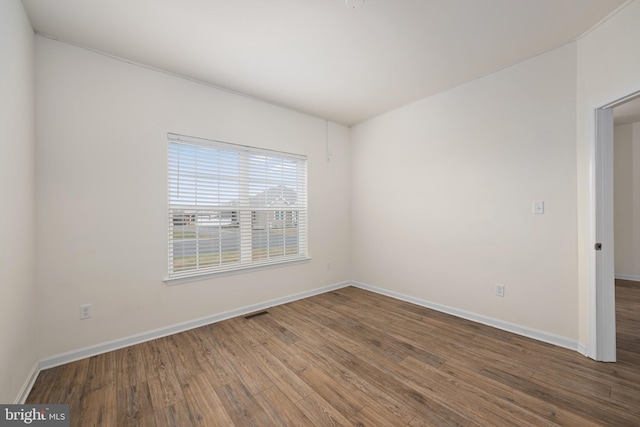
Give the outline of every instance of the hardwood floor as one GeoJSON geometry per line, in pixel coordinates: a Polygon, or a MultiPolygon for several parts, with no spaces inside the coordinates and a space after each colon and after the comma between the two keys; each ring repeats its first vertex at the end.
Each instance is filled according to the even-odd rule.
{"type": "Polygon", "coordinates": [[[616,280],[616,323],[617,355],[618,361],[640,366],[640,282],[621,280],[616,280]]]}
{"type": "Polygon", "coordinates": [[[590,426],[640,426],[640,285],[622,282],[617,289],[620,300],[618,318],[619,363],[597,363],[571,350],[567,350],[366,291],[350,287],[269,309],[267,313],[247,319],[237,318],[42,371],[29,396],[28,403],[70,403],[71,426],[332,426],[544,426],[553,425],[590,426]]]}

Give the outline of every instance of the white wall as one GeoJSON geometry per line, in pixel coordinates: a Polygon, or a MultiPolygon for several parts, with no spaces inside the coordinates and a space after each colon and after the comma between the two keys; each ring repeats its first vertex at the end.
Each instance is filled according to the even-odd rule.
{"type": "Polygon", "coordinates": [[[325,121],[146,68],[124,62],[42,37],[36,37],[37,141],[36,159],[38,210],[37,277],[41,293],[41,358],[283,297],[348,280],[349,255],[348,228],[349,215],[348,128],[330,123],[329,132],[330,163],[325,162],[325,121]],[[167,274],[167,185],[166,170],[167,132],[171,132],[308,155],[309,167],[310,262],[170,286],[162,283],[167,274]],[[93,303],[94,318],[79,321],[79,304],[93,303]]]}
{"type": "Polygon", "coordinates": [[[372,119],[352,129],[352,247],[353,279],[390,291],[564,338],[575,343],[578,337],[578,291],[577,287],[575,106],[576,48],[574,43],[442,93],[372,119]],[[533,200],[545,200],[545,215],[532,215],[533,200]],[[507,286],[504,299],[493,295],[496,282],[507,286]]]}
{"type": "Polygon", "coordinates": [[[577,111],[578,206],[578,245],[580,305],[580,342],[589,344],[590,336],[590,324],[595,308],[593,304],[595,292],[595,255],[593,250],[595,223],[592,206],[594,202],[590,190],[593,154],[595,145],[595,127],[594,110],[640,90],[640,24],[640,2],[635,0],[602,24],[583,37],[578,42],[577,111]]]}
{"type": "Polygon", "coordinates": [[[615,126],[614,131],[614,226],[615,262],[615,273],[617,277],[640,281],[640,122],[615,126]]]}
{"type": "Polygon", "coordinates": [[[0,210],[0,344],[0,403],[12,403],[18,398],[25,381],[38,358],[37,349],[37,316],[35,269],[35,180],[33,155],[34,151],[34,34],[19,0],[5,0],[0,2],[0,55],[2,62],[0,69],[0,127],[2,134],[0,141],[0,199],[2,203],[0,210]]]}

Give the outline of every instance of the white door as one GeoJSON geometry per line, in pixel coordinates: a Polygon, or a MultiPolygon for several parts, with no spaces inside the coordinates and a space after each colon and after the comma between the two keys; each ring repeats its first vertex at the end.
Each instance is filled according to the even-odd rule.
{"type": "Polygon", "coordinates": [[[593,257],[595,257],[595,288],[591,293],[591,305],[592,311],[590,329],[590,340],[592,344],[589,356],[596,360],[610,362],[616,361],[615,289],[615,284],[613,210],[614,179],[613,170],[613,107],[596,109],[596,137],[594,162],[595,194],[595,235],[593,241],[593,257]]]}

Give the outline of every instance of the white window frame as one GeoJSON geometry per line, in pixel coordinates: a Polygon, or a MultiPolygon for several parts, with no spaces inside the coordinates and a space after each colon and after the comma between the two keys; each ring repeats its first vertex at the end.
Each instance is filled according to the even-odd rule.
{"type": "Polygon", "coordinates": [[[168,276],[164,279],[167,284],[203,279],[215,275],[232,273],[308,260],[307,156],[169,133],[168,138],[168,276]]]}

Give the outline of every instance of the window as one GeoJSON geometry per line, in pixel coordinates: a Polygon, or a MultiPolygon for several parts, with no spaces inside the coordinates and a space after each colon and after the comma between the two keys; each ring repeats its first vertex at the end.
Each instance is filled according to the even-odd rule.
{"type": "Polygon", "coordinates": [[[298,260],[307,258],[307,242],[306,157],[226,143],[168,134],[168,206],[169,279],[188,277],[298,260]]]}

